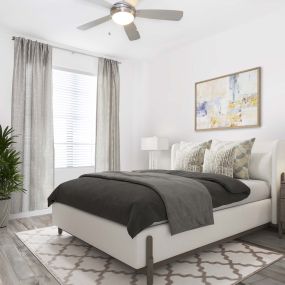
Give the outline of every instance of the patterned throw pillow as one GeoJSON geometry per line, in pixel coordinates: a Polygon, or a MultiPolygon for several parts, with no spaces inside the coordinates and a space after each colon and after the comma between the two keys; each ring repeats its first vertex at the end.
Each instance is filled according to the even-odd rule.
{"type": "Polygon", "coordinates": [[[211,144],[211,140],[206,142],[198,144],[192,143],[181,143],[181,149],[177,151],[174,169],[176,170],[180,170],[192,172],[202,172],[205,152],[206,149],[210,149],[211,144]]]}
{"type": "Polygon", "coordinates": [[[221,149],[217,151],[207,150],[206,149],[203,168],[203,172],[206,173],[210,173],[219,174],[231,177],[233,177],[234,171],[235,151],[235,147],[231,147],[233,148],[221,149]]]}
{"type": "Polygon", "coordinates": [[[235,178],[244,179],[249,179],[249,166],[252,148],[256,138],[252,138],[252,139],[244,141],[218,141],[214,140],[211,146],[211,150],[213,151],[217,151],[222,149],[226,149],[230,148],[235,147],[235,153],[234,172],[234,176],[235,178]]]}

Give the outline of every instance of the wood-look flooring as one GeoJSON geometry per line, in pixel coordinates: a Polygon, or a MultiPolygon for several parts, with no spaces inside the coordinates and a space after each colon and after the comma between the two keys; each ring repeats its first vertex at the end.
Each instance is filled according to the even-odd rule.
{"type": "Polygon", "coordinates": [[[0,285],[16,285],[20,284],[27,285],[58,285],[58,283],[55,279],[22,243],[14,234],[16,232],[37,228],[46,227],[51,225],[51,215],[46,215],[42,216],[10,220],[7,229],[0,229],[0,285]]]}
{"type": "MultiPolygon", "coordinates": [[[[0,285],[37,285],[58,285],[58,283],[50,273],[45,268],[19,240],[14,234],[16,232],[32,229],[50,226],[52,224],[51,215],[45,215],[36,217],[17,219],[9,221],[9,226],[5,229],[0,229],[0,285]]],[[[283,259],[256,274],[239,284],[241,285],[285,285],[285,259],[283,259]]],[[[243,240],[266,247],[285,253],[285,239],[279,239],[276,231],[271,229],[265,229],[244,237],[243,240]]]]}

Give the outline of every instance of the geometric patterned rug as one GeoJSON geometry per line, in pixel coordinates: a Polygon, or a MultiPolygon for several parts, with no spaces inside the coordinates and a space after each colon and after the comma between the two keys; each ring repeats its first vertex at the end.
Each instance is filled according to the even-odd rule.
{"type": "MultiPolygon", "coordinates": [[[[49,227],[16,233],[19,238],[57,280],[60,284],[69,285],[77,284],[84,285],[146,285],[146,280],[145,275],[141,274],[135,274],[134,271],[127,266],[78,239],[64,232],[60,237],[57,233],[57,227],[49,227]]],[[[181,285],[230,285],[237,284],[250,276],[282,258],[282,254],[251,245],[246,243],[233,241],[233,242],[224,243],[205,251],[198,253],[163,266],[155,270],[154,281],[154,285],[170,285],[174,284],[181,285]]]]}

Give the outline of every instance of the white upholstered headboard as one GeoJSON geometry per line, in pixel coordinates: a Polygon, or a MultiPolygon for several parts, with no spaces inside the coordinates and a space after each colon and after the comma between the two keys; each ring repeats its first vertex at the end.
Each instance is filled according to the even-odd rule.
{"type": "MultiPolygon", "coordinates": [[[[285,171],[285,141],[281,140],[268,141],[264,141],[256,140],[253,147],[252,151],[252,155],[249,172],[252,179],[257,179],[266,181],[270,184],[271,188],[272,206],[272,223],[277,225],[277,214],[280,185],[281,173],[285,171]]],[[[171,153],[171,169],[173,169],[177,151],[181,146],[180,142],[172,146],[171,153]]]]}

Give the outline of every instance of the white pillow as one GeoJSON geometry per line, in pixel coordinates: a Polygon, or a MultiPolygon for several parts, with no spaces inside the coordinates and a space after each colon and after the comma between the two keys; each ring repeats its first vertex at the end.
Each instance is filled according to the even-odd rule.
{"type": "Polygon", "coordinates": [[[205,155],[204,161],[203,170],[204,173],[208,173],[219,174],[231,177],[233,177],[234,173],[235,150],[235,147],[231,147],[233,148],[227,148],[214,151],[210,150],[206,150],[205,155]]]}
{"type": "Polygon", "coordinates": [[[235,151],[236,151],[235,155],[234,170],[234,176],[235,178],[244,179],[249,179],[249,166],[252,148],[255,141],[255,137],[251,139],[242,141],[223,141],[213,140],[211,147],[211,150],[216,151],[222,149],[235,147],[235,151]]]}
{"type": "Polygon", "coordinates": [[[174,164],[174,170],[180,170],[192,172],[202,172],[203,168],[203,164],[204,160],[205,150],[210,148],[211,142],[212,141],[206,141],[208,142],[200,143],[183,143],[185,142],[180,143],[180,148],[181,149],[177,150],[175,159],[174,164]]]}
{"type": "Polygon", "coordinates": [[[272,174],[272,157],[271,153],[252,153],[250,162],[249,167],[249,173],[250,179],[254,179],[261,180],[265,181],[271,184],[272,174]]]}

